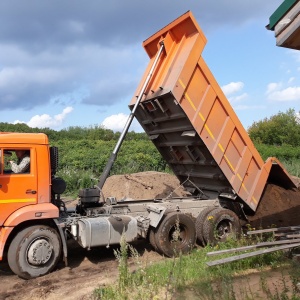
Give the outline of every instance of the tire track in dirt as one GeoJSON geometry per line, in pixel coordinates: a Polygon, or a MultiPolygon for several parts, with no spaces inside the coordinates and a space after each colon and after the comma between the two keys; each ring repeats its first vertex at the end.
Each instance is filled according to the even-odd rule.
{"type": "MultiPolygon", "coordinates": [[[[29,280],[24,280],[19,278],[10,271],[6,262],[0,262],[0,278],[1,282],[0,289],[0,300],[55,300],[59,299],[68,300],[83,300],[92,299],[92,294],[95,288],[107,285],[116,281],[118,277],[118,264],[113,252],[119,247],[116,246],[110,248],[102,247],[93,248],[89,251],[80,247],[71,240],[68,245],[69,249],[69,266],[65,267],[63,263],[59,264],[56,270],[51,273],[41,277],[29,280]]],[[[143,240],[139,240],[132,244],[138,252],[140,256],[141,261],[148,264],[164,259],[152,249],[150,245],[143,240]]],[[[129,258],[129,267],[135,268],[135,258],[129,258]]]]}

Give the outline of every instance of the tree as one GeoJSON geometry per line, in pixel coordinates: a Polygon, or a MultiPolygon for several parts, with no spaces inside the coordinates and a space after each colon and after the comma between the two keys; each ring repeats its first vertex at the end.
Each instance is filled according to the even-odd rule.
{"type": "Polygon", "coordinates": [[[284,145],[300,146],[300,123],[299,125],[296,118],[296,114],[294,109],[288,109],[285,113],[281,112],[268,118],[262,120],[254,123],[248,128],[248,133],[250,137],[253,141],[257,143],[261,143],[269,145],[276,145],[280,146],[286,144],[284,145]]]}

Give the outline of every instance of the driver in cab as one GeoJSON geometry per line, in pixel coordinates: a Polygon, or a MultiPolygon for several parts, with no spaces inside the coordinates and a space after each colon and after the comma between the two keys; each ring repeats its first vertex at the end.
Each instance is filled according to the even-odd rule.
{"type": "Polygon", "coordinates": [[[17,162],[15,162],[12,160],[9,161],[11,168],[12,172],[15,173],[25,173],[30,171],[30,151],[28,150],[17,150],[15,151],[17,158],[17,162]]]}

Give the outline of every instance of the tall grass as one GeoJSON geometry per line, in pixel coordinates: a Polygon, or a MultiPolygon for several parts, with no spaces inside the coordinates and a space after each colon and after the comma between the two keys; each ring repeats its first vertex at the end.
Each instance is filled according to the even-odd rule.
{"type": "Polygon", "coordinates": [[[85,188],[92,187],[98,182],[98,178],[96,178],[94,174],[90,171],[82,170],[77,170],[73,168],[69,168],[65,167],[57,173],[57,176],[62,178],[65,180],[66,184],[66,188],[65,195],[72,196],[77,196],[80,189],[85,188]]]}
{"type": "Polygon", "coordinates": [[[295,177],[300,177],[300,159],[286,160],[283,159],[281,162],[285,167],[288,172],[292,175],[297,176],[295,177]]]}
{"type": "MultiPolygon", "coordinates": [[[[228,264],[210,268],[205,264],[208,260],[207,253],[215,249],[209,246],[195,250],[189,255],[184,256],[180,255],[176,258],[169,259],[153,264],[142,264],[137,252],[130,246],[123,241],[120,250],[116,255],[119,262],[119,277],[116,283],[110,286],[97,288],[94,293],[95,299],[137,299],[141,300],[152,299],[213,299],[217,300],[222,299],[230,300],[241,299],[300,299],[297,288],[297,284],[300,279],[299,263],[293,265],[282,252],[276,252],[238,261],[228,264]],[[259,284],[260,288],[259,295],[264,298],[258,298],[257,290],[253,290],[247,279],[251,274],[250,270],[255,270],[261,271],[259,284]],[[277,285],[275,289],[269,286],[266,279],[268,275],[263,271],[267,269],[269,273],[270,269],[278,272],[282,272],[282,277],[277,285]],[[134,258],[135,264],[134,271],[128,267],[128,255],[134,258]],[[290,285],[286,284],[287,276],[289,280],[290,285]],[[241,281],[240,285],[235,283],[241,281]],[[291,270],[288,274],[286,270],[291,270]]],[[[217,246],[219,250],[245,245],[248,242],[244,240],[237,242],[232,240],[217,246]]]]}

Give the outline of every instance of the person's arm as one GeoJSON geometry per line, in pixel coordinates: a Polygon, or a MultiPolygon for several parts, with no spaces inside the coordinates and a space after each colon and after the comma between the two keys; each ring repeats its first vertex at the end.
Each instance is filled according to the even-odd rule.
{"type": "Polygon", "coordinates": [[[22,173],[27,172],[29,171],[30,161],[30,157],[27,157],[27,156],[23,158],[19,164],[19,165],[16,163],[12,161],[10,161],[11,166],[11,170],[15,173],[22,173]]]}

